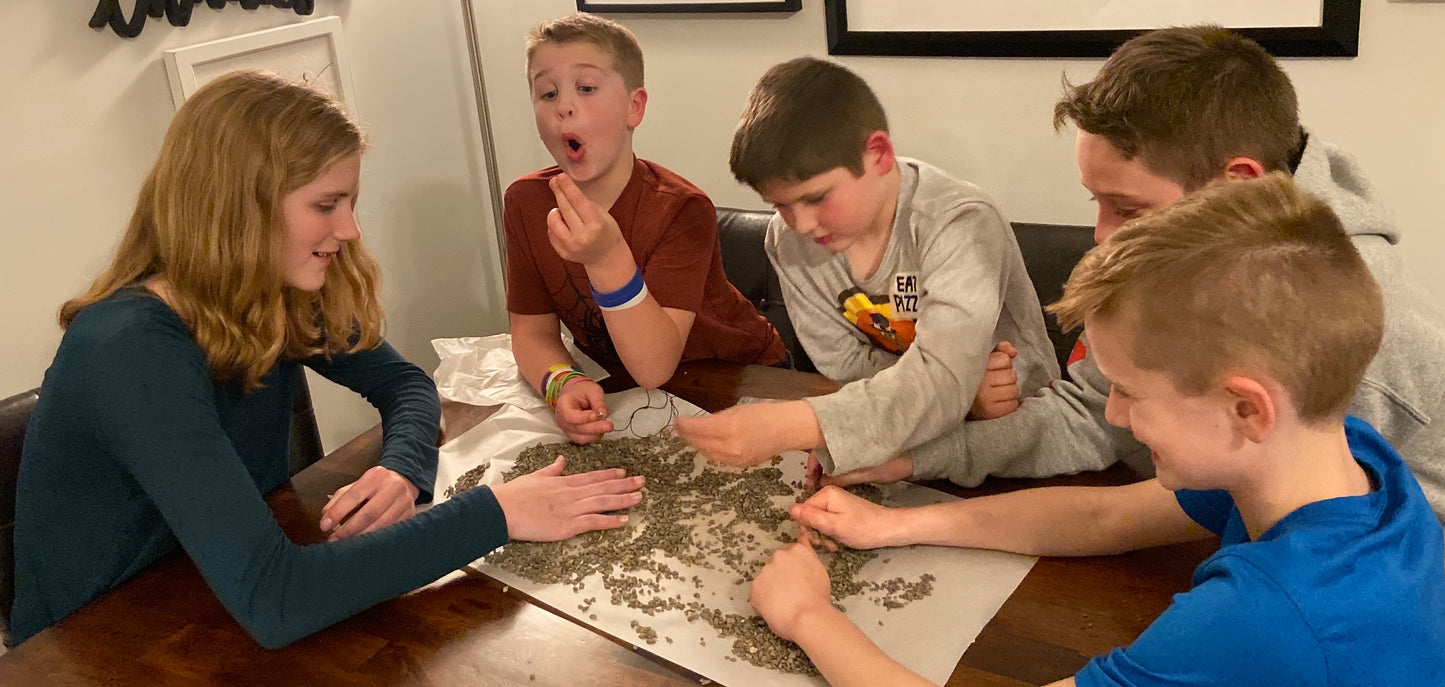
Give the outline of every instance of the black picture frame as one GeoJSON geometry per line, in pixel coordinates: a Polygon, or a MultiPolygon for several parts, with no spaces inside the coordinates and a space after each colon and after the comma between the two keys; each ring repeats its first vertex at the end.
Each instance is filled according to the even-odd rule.
{"type": "MultiPolygon", "coordinates": [[[[1133,29],[1018,31],[851,31],[847,23],[847,0],[825,0],[827,42],[829,55],[967,57],[1044,57],[1077,58],[1107,57],[1122,43],[1146,31],[1133,29]]],[[[1358,53],[1361,0],[1322,0],[1322,21],[1319,27],[1240,28],[1238,32],[1258,42],[1275,57],[1355,57],[1358,53]]]]}
{"type": "Polygon", "coordinates": [[[632,3],[600,2],[585,0],[577,0],[578,11],[602,14],[607,13],[711,13],[734,12],[795,12],[801,9],[801,0],[750,0],[739,2],[699,2],[688,0],[656,0],[646,3],[632,3]]]}

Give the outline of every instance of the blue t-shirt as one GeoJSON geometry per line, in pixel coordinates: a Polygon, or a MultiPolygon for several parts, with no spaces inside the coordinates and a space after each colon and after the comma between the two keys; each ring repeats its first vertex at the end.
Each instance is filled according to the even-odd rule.
{"type": "Polygon", "coordinates": [[[1371,494],[1312,502],[1287,515],[1255,541],[1250,541],[1238,509],[1227,492],[1179,490],[1176,497],[1189,516],[1221,537],[1221,548],[1196,569],[1191,591],[1176,595],[1171,605],[1131,646],[1093,658],[1075,678],[1079,686],[1226,685],[1230,686],[1445,685],[1445,551],[1441,528],[1411,473],[1385,439],[1363,420],[1348,417],[1345,424],[1350,450],[1372,480],[1371,494]]]}

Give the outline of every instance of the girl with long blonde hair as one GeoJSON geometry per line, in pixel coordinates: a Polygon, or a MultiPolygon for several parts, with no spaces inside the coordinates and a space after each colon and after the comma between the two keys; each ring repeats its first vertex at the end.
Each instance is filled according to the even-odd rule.
{"type": "Polygon", "coordinates": [[[383,341],[377,265],[363,247],[355,218],[364,136],[340,104],[319,91],[261,72],[235,72],[208,83],[179,108],[112,262],[84,294],[63,304],[59,319],[66,332],[46,377],[25,443],[16,504],[16,592],[11,627],[15,642],[23,641],[181,545],[226,607],[256,641],[269,648],[287,644],[361,609],[434,580],[511,539],[552,540],[623,524],[625,517],[605,514],[638,503],[641,480],[613,470],[562,477],[561,463],[496,487],[474,489],[417,516],[414,504],[430,501],[436,471],[439,400],[432,380],[383,341]],[[381,413],[385,433],[380,463],[330,499],[319,524],[330,541],[308,546],[292,544],[277,525],[261,496],[287,481],[291,411],[302,364],[366,397],[381,413]]]}

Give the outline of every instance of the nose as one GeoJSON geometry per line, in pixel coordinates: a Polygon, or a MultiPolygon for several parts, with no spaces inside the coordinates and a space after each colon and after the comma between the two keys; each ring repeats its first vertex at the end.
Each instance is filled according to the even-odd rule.
{"type": "Polygon", "coordinates": [[[340,215],[333,229],[332,235],[337,241],[346,242],[357,240],[361,237],[361,232],[358,223],[356,219],[354,210],[349,209],[343,213],[337,213],[340,215]]]}
{"type": "Polygon", "coordinates": [[[565,118],[574,114],[574,101],[572,96],[560,91],[557,96],[556,105],[556,114],[559,119],[565,118]]]}
{"type": "Polygon", "coordinates": [[[783,217],[793,229],[800,234],[807,236],[813,234],[817,230],[819,225],[816,211],[804,207],[792,211],[783,217]]]}
{"type": "Polygon", "coordinates": [[[1122,398],[1111,389],[1106,402],[1105,413],[1105,419],[1112,425],[1125,429],[1129,428],[1129,417],[1128,401],[1122,398]]]}
{"type": "Polygon", "coordinates": [[[1121,222],[1113,213],[1105,210],[1101,207],[1096,218],[1096,223],[1093,236],[1096,243],[1101,243],[1109,237],[1120,226],[1121,222]]]}

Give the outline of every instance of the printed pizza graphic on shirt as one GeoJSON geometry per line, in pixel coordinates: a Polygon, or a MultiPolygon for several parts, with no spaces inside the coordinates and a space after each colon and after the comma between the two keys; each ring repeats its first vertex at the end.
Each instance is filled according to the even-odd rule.
{"type": "Polygon", "coordinates": [[[913,344],[915,334],[915,325],[913,313],[897,313],[893,307],[891,296],[870,296],[858,288],[851,288],[839,294],[840,309],[844,317],[867,335],[874,345],[899,356],[913,344]]]}

